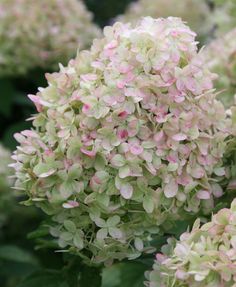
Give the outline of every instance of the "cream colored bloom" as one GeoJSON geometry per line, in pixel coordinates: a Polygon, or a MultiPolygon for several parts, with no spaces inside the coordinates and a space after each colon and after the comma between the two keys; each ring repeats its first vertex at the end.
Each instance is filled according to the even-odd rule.
{"type": "Polygon", "coordinates": [[[195,223],[192,231],[182,234],[179,241],[174,242],[170,240],[168,245],[162,249],[167,254],[157,254],[155,263],[152,270],[148,275],[149,282],[145,285],[149,287],[168,287],[172,286],[179,287],[236,287],[236,198],[232,204],[230,209],[223,209],[213,216],[211,221],[200,227],[198,219],[195,223]]]}
{"type": "Polygon", "coordinates": [[[12,75],[16,76],[38,67],[51,70],[58,66],[58,62],[66,64],[69,59],[75,56],[78,48],[83,49],[89,47],[94,37],[100,36],[99,29],[91,22],[92,18],[91,13],[87,11],[82,1],[71,0],[0,0],[0,76],[12,75]]]}

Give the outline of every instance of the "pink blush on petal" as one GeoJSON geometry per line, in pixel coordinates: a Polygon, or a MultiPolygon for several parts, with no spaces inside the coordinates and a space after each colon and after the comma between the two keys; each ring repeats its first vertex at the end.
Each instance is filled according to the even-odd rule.
{"type": "Polygon", "coordinates": [[[131,145],[130,148],[130,152],[135,155],[139,155],[142,154],[143,150],[143,147],[140,145],[131,145]]]}
{"type": "Polygon", "coordinates": [[[80,151],[84,154],[90,157],[94,157],[96,155],[96,151],[92,150],[90,151],[83,148],[81,148],[80,151]]]}
{"type": "Polygon", "coordinates": [[[123,139],[122,140],[127,138],[128,136],[128,131],[123,129],[124,130],[119,130],[117,133],[119,139],[123,139]]]}

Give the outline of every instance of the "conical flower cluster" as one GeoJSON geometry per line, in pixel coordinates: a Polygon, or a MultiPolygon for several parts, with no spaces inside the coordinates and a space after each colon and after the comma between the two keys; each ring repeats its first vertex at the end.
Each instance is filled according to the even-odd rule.
{"type": "Polygon", "coordinates": [[[212,83],[213,76],[202,64],[198,56],[194,33],[178,18],[162,18],[155,20],[149,17],[134,25],[117,23],[112,27],[106,27],[104,31],[104,39],[95,40],[91,50],[82,52],[58,73],[47,74],[48,88],[40,88],[38,95],[30,95],[30,99],[35,103],[38,113],[33,118],[33,129],[15,135],[20,144],[13,156],[17,179],[16,187],[26,191],[30,202],[35,204],[51,215],[54,222],[51,232],[58,240],[60,246],[94,262],[100,262],[115,259],[134,258],[142,253],[150,251],[149,242],[165,220],[177,219],[186,214],[194,214],[200,211],[209,212],[214,204],[214,198],[220,197],[223,192],[218,182],[225,176],[225,169],[222,163],[222,159],[226,144],[225,140],[229,134],[228,121],[223,105],[215,99],[212,83]]]}

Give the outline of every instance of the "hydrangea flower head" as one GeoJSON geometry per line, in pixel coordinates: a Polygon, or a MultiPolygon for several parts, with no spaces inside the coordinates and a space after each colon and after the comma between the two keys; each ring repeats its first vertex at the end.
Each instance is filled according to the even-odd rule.
{"type": "Polygon", "coordinates": [[[152,234],[158,232],[157,226],[162,224],[167,217],[178,218],[184,213],[196,214],[200,209],[207,213],[214,203],[214,198],[222,196],[222,191],[217,181],[226,173],[221,161],[225,146],[225,139],[228,135],[228,123],[223,105],[216,100],[212,88],[212,75],[198,59],[195,35],[179,18],[155,19],[148,17],[136,25],[117,23],[112,27],[105,27],[104,38],[94,42],[91,50],[82,52],[58,73],[48,74],[48,87],[40,89],[37,95],[29,95],[39,111],[33,121],[34,128],[15,135],[20,144],[14,155],[17,180],[16,187],[26,191],[31,201],[53,216],[54,227],[50,232],[59,239],[59,245],[90,259],[95,263],[112,259],[133,258],[148,250],[152,234]]]}
{"type": "Polygon", "coordinates": [[[236,24],[236,4],[235,0],[212,0],[213,6],[213,12],[209,15],[209,19],[208,20],[211,26],[213,26],[215,31],[214,31],[216,35],[221,36],[232,29],[235,28],[236,24]]]}
{"type": "Polygon", "coordinates": [[[124,15],[119,16],[117,20],[124,22],[132,22],[136,23],[141,17],[146,16],[150,16],[154,18],[174,16],[175,17],[179,17],[188,24],[193,31],[197,32],[198,36],[202,37],[206,35],[209,30],[208,19],[210,11],[208,6],[205,1],[191,0],[186,0],[182,1],[176,0],[139,0],[139,1],[131,3],[128,8],[124,15]]]}
{"type": "Polygon", "coordinates": [[[77,48],[83,49],[88,47],[91,43],[94,37],[99,35],[99,29],[91,22],[92,18],[90,13],[86,9],[83,2],[75,0],[42,0],[38,1],[32,0],[0,0],[0,71],[0,75],[4,76],[9,75],[17,76],[26,72],[31,69],[39,67],[52,70],[58,62],[66,63],[72,57],[76,55],[77,48]]]}
{"type": "Polygon", "coordinates": [[[203,50],[202,55],[206,64],[211,71],[218,74],[215,84],[215,86],[220,93],[219,96],[221,100],[222,100],[226,107],[231,107],[234,103],[234,97],[236,93],[236,28],[223,36],[213,41],[203,50]]]}
{"type": "Polygon", "coordinates": [[[197,219],[191,232],[187,232],[181,235],[180,240],[174,243],[171,239],[168,245],[163,248],[164,254],[157,254],[155,263],[152,270],[148,275],[150,282],[145,286],[154,287],[167,287],[171,286],[182,287],[186,287],[190,286],[197,287],[236,287],[236,200],[234,200],[230,209],[225,208],[221,210],[213,216],[211,222],[207,223],[200,227],[197,219]]]}

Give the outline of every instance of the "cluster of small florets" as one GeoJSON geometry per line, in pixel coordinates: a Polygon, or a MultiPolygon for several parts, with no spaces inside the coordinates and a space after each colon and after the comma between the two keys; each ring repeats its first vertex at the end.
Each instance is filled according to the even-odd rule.
{"type": "Polygon", "coordinates": [[[10,188],[13,183],[9,176],[12,174],[12,169],[7,166],[11,163],[11,155],[10,151],[6,150],[0,143],[0,228],[4,223],[7,216],[9,204],[11,203],[11,198],[12,198],[10,190],[10,188]]]}
{"type": "Polygon", "coordinates": [[[234,97],[236,93],[236,28],[223,36],[215,40],[210,44],[203,50],[202,55],[206,64],[211,71],[218,74],[215,84],[216,89],[220,92],[218,97],[222,100],[226,107],[231,107],[234,103],[234,97]]]}
{"type": "Polygon", "coordinates": [[[187,22],[191,29],[196,32],[198,36],[205,36],[209,30],[208,23],[208,19],[210,11],[208,5],[204,2],[206,1],[190,0],[181,1],[177,0],[140,0],[130,4],[125,14],[118,17],[118,20],[122,22],[129,22],[136,23],[141,17],[146,16],[150,16],[154,18],[173,16],[182,18],[182,20],[187,22]]]}
{"type": "Polygon", "coordinates": [[[99,30],[95,25],[91,23],[91,15],[86,9],[84,5],[81,1],[73,0],[42,0],[38,1],[32,0],[0,0],[0,75],[4,76],[9,75],[15,76],[26,72],[30,69],[40,67],[52,70],[54,65],[58,66],[58,62],[65,63],[72,57],[74,57],[78,48],[81,49],[87,48],[91,43],[94,37],[99,36],[99,30]]]}
{"type": "Polygon", "coordinates": [[[151,272],[148,275],[150,281],[145,285],[151,287],[167,287],[171,286],[182,287],[222,287],[236,287],[236,200],[234,200],[230,209],[223,209],[213,216],[212,220],[201,227],[199,227],[200,220],[196,221],[191,232],[187,232],[181,235],[180,240],[176,242],[170,240],[168,245],[163,248],[164,254],[156,254],[156,261],[151,272]]]}
{"type": "Polygon", "coordinates": [[[235,0],[210,0],[213,4],[213,10],[209,17],[208,21],[212,24],[211,25],[214,29],[215,34],[219,36],[224,34],[224,33],[229,31],[234,28],[235,28],[236,24],[236,4],[235,0]]]}
{"type": "Polygon", "coordinates": [[[149,243],[153,233],[157,233],[161,224],[169,217],[178,218],[185,213],[194,214],[201,210],[207,213],[214,204],[214,198],[222,196],[222,189],[216,181],[225,175],[222,158],[228,133],[228,123],[223,105],[216,100],[212,86],[212,75],[198,59],[195,35],[179,18],[155,19],[148,17],[135,26],[117,23],[112,27],[105,27],[103,39],[95,41],[90,51],[82,51],[75,60],[71,60],[68,67],[61,67],[61,72],[47,75],[49,86],[30,96],[38,111],[33,120],[34,129],[21,132],[15,136],[20,145],[13,156],[17,179],[16,186],[26,191],[32,203],[36,204],[53,216],[55,223],[50,233],[59,238],[60,246],[97,262],[128,257],[133,258],[149,250],[149,243]]]}

